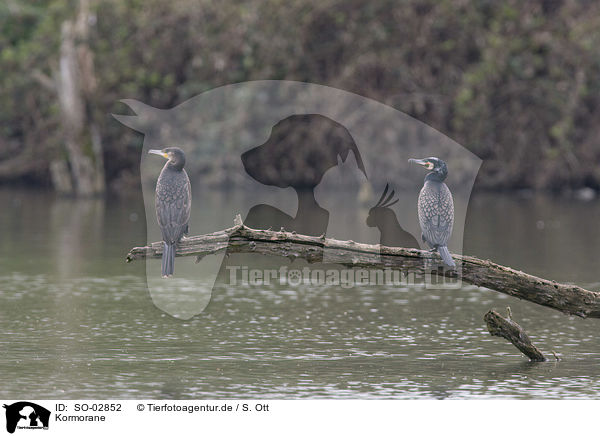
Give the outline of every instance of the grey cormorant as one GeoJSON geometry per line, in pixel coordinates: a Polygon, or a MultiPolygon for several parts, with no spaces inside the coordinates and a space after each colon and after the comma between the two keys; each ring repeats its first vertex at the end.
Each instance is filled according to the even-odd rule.
{"type": "Polygon", "coordinates": [[[417,163],[430,171],[425,178],[424,185],[420,192],[418,200],[418,215],[422,233],[422,240],[428,244],[433,251],[437,250],[447,266],[454,268],[455,264],[447,248],[447,244],[452,232],[454,217],[454,207],[452,194],[444,182],[448,174],[446,162],[434,157],[420,159],[409,159],[409,162],[417,163]]]}
{"type": "Polygon", "coordinates": [[[163,278],[172,276],[174,271],[174,261],[176,245],[188,231],[188,225],[191,207],[191,190],[189,178],[184,168],[185,162],[185,153],[177,147],[169,147],[161,150],[149,150],[149,154],[156,154],[168,159],[161,172],[157,182],[155,204],[158,223],[161,229],[164,244],[161,270],[163,278]]]}

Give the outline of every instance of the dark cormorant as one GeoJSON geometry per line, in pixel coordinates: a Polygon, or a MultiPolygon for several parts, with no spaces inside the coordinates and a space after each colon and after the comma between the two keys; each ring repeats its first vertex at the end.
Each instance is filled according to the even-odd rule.
{"type": "Polygon", "coordinates": [[[189,178],[184,168],[185,162],[185,153],[177,147],[169,147],[161,150],[149,150],[149,154],[156,154],[168,159],[161,172],[157,182],[155,203],[157,218],[162,234],[164,244],[161,271],[164,278],[172,275],[174,271],[175,246],[188,231],[188,225],[191,207],[191,190],[189,178]]]}
{"type": "Polygon", "coordinates": [[[453,196],[444,182],[448,173],[446,163],[435,156],[423,159],[409,159],[409,162],[414,162],[431,171],[426,175],[424,185],[420,192],[418,200],[418,215],[422,233],[422,240],[428,244],[433,251],[437,250],[447,266],[454,268],[455,264],[447,248],[447,244],[452,232],[454,216],[453,196]]]}

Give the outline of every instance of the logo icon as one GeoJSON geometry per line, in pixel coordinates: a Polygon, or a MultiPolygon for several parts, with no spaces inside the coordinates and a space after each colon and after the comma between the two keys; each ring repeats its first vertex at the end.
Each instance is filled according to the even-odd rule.
{"type": "Polygon", "coordinates": [[[50,416],[51,412],[43,407],[31,402],[22,401],[7,405],[2,405],[6,410],[6,428],[9,433],[14,433],[17,428],[22,429],[48,429],[50,416]]]}

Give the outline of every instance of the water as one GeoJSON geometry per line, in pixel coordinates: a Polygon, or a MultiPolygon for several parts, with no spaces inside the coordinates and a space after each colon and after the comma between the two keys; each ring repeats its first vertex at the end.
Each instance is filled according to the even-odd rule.
{"type": "MultiPolygon", "coordinates": [[[[181,398],[373,398],[406,399],[431,398],[600,398],[600,357],[599,320],[583,320],[491,291],[468,286],[453,290],[427,290],[423,288],[342,287],[223,286],[215,292],[206,311],[185,322],[164,313],[154,305],[146,287],[144,262],[124,263],[124,256],[131,247],[146,243],[144,204],[138,199],[79,202],[55,199],[50,193],[0,190],[0,204],[7,205],[0,214],[0,398],[181,398]],[[547,354],[553,349],[563,360],[531,364],[512,345],[487,333],[482,317],[491,307],[503,312],[509,305],[517,321],[527,329],[535,344],[547,354]]],[[[476,195],[470,203],[463,251],[559,281],[573,282],[592,290],[600,290],[595,252],[600,243],[600,234],[594,231],[600,212],[599,201],[586,203],[558,198],[516,198],[511,195],[476,195]]],[[[213,210],[218,211],[220,203],[239,200],[214,193],[213,210]]]]}

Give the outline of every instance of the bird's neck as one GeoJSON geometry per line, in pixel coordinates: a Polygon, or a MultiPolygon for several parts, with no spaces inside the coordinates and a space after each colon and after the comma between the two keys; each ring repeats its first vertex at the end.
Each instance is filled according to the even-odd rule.
{"type": "Polygon", "coordinates": [[[443,182],[446,178],[447,174],[445,173],[435,172],[435,171],[427,174],[425,178],[425,182],[429,181],[438,182],[443,182]]]}
{"type": "Polygon", "coordinates": [[[180,172],[181,171],[183,170],[184,164],[183,162],[168,161],[165,165],[165,169],[167,169],[180,172]]]}

